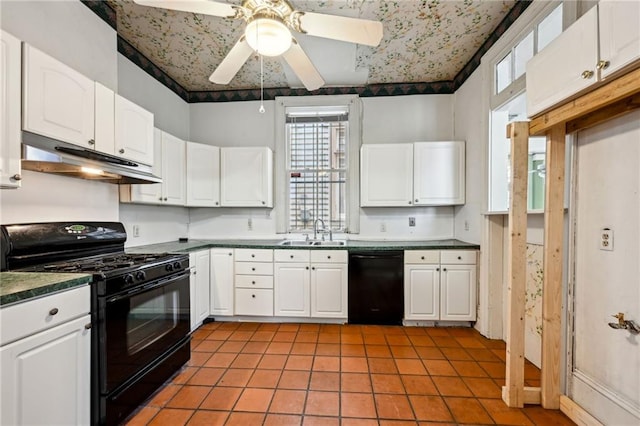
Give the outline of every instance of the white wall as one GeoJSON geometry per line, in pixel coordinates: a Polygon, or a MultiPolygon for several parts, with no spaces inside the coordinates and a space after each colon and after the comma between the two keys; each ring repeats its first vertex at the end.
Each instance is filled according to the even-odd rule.
{"type": "Polygon", "coordinates": [[[120,221],[124,224],[128,236],[125,246],[130,247],[178,240],[179,238],[188,236],[188,210],[183,207],[157,206],[146,205],[120,204],[120,221]],[[134,225],[138,226],[139,232],[139,236],[135,238],[133,230],[134,225]]]}

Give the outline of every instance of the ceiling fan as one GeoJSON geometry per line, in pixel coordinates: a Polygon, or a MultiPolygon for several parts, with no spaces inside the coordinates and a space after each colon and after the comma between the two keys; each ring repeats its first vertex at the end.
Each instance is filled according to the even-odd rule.
{"type": "Polygon", "coordinates": [[[263,56],[282,56],[304,85],[310,91],[318,89],[325,83],[309,58],[292,35],[291,31],[314,36],[372,46],[377,46],[380,42],[383,34],[382,23],[375,21],[309,12],[298,11],[286,0],[243,0],[240,6],[209,0],[133,0],[136,4],[227,18],[244,19],[247,23],[244,34],[233,47],[209,78],[211,82],[224,85],[230,82],[254,51],[263,56]]]}

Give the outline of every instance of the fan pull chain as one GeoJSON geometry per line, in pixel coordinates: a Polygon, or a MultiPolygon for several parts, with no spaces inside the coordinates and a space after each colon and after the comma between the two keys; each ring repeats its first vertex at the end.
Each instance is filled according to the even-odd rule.
{"type": "Polygon", "coordinates": [[[260,104],[259,113],[264,114],[265,110],[264,105],[264,95],[263,97],[264,89],[264,74],[263,59],[263,55],[260,55],[260,82],[261,86],[260,99],[260,104]]]}

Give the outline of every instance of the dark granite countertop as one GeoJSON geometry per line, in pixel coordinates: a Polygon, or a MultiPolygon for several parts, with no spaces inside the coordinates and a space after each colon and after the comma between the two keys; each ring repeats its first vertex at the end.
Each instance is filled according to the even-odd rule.
{"type": "Polygon", "coordinates": [[[479,245],[453,239],[421,241],[359,240],[347,240],[345,245],[339,246],[286,246],[280,245],[284,239],[251,240],[247,239],[222,239],[218,240],[190,240],[186,242],[176,241],[128,248],[126,251],[130,253],[152,253],[175,252],[186,253],[211,248],[232,248],[297,249],[313,250],[317,249],[330,250],[367,250],[365,251],[436,249],[446,250],[451,249],[480,249],[479,245]]]}
{"type": "Polygon", "coordinates": [[[16,303],[74,287],[87,284],[91,281],[92,276],[87,274],[69,273],[16,272],[0,272],[0,306],[16,303]]]}

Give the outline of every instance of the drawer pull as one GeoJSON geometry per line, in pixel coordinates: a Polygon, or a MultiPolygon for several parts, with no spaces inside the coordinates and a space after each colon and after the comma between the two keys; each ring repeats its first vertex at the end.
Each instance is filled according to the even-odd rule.
{"type": "Polygon", "coordinates": [[[421,256],[421,260],[424,260],[426,258],[423,256],[421,256]]]}
{"type": "Polygon", "coordinates": [[[446,268],[442,268],[444,269],[442,270],[446,272],[448,270],[446,268]]]}
{"type": "Polygon", "coordinates": [[[290,258],[292,259],[295,257],[292,255],[290,255],[290,258]]]}
{"type": "Polygon", "coordinates": [[[49,311],[49,315],[53,316],[57,314],[59,311],[59,309],[58,308],[54,308],[49,311]]]}
{"type": "Polygon", "coordinates": [[[306,270],[309,270],[309,267],[307,265],[306,270]]]}
{"type": "Polygon", "coordinates": [[[231,252],[227,254],[230,256],[232,256],[232,252],[231,252]]]}
{"type": "Polygon", "coordinates": [[[125,152],[125,150],[121,148],[120,150],[119,148],[119,153],[122,154],[126,153],[125,152]]]}
{"type": "Polygon", "coordinates": [[[313,270],[315,270],[315,267],[310,268],[313,270]]]}
{"type": "Polygon", "coordinates": [[[606,69],[609,67],[610,63],[610,61],[604,60],[600,60],[597,64],[597,69],[602,70],[602,69],[606,69]]]}
{"type": "Polygon", "coordinates": [[[252,294],[252,298],[255,298],[256,297],[255,294],[252,294]]]}
{"type": "Polygon", "coordinates": [[[440,271],[440,270],[439,266],[437,269],[436,267],[436,271],[440,271]]]}
{"type": "Polygon", "coordinates": [[[252,285],[255,285],[257,283],[254,281],[252,281],[252,285]]]}
{"type": "Polygon", "coordinates": [[[92,324],[90,323],[86,323],[88,324],[85,324],[84,328],[86,329],[90,329],[92,328],[92,324]]]}
{"type": "Polygon", "coordinates": [[[457,259],[460,260],[463,258],[460,256],[458,256],[457,259]]]}
{"type": "Polygon", "coordinates": [[[251,257],[254,258],[255,258],[255,254],[251,254],[251,257]]]}
{"type": "Polygon", "coordinates": [[[18,181],[22,180],[22,178],[20,174],[15,174],[10,178],[16,181],[18,181]]]}
{"type": "Polygon", "coordinates": [[[328,257],[327,255],[327,259],[331,259],[331,258],[330,254],[328,257]]]}
{"type": "Polygon", "coordinates": [[[255,268],[251,268],[252,272],[253,271],[257,270],[255,268]]]}
{"type": "Polygon", "coordinates": [[[594,72],[590,70],[586,70],[582,72],[581,77],[584,79],[589,79],[593,77],[594,73],[594,72]]]}

